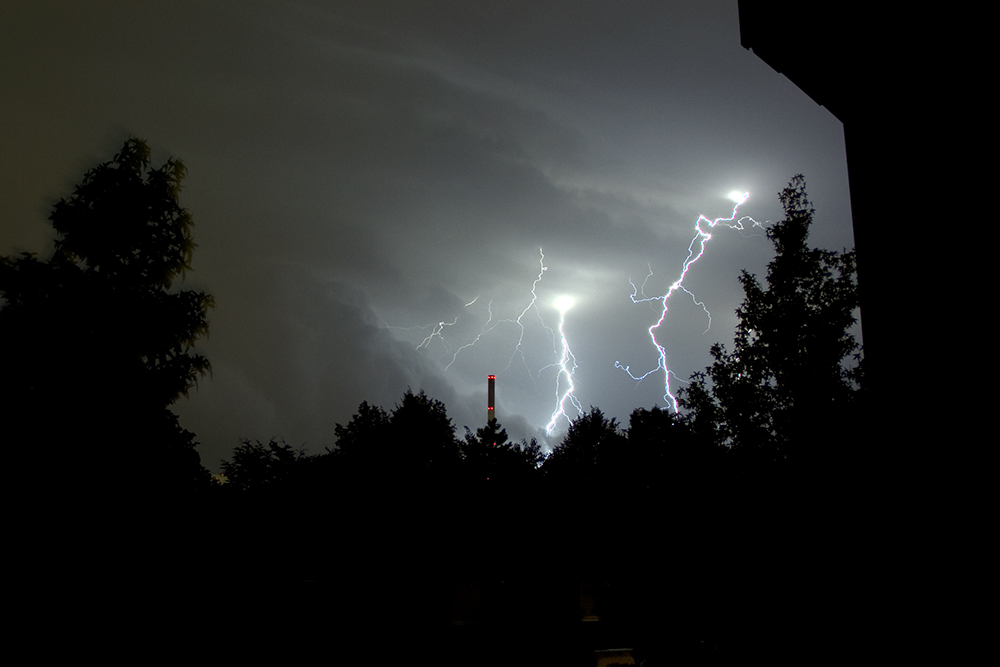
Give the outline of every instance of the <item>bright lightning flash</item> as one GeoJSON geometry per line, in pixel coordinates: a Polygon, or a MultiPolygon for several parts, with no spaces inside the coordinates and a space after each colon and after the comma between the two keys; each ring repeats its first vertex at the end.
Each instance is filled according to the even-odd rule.
{"type": "MultiPolygon", "coordinates": [[[[471,341],[456,349],[450,362],[445,367],[446,372],[454,364],[461,352],[476,345],[483,336],[491,332],[501,324],[510,324],[517,328],[518,338],[507,364],[500,372],[505,373],[513,365],[515,358],[519,356],[530,378],[535,382],[525,359],[523,347],[525,332],[524,317],[533,309],[543,329],[549,333],[550,337],[554,337],[550,328],[546,326],[537,309],[536,303],[538,299],[536,289],[548,268],[544,263],[545,257],[543,251],[539,247],[539,271],[530,288],[531,299],[518,316],[514,319],[507,318],[494,321],[492,310],[492,302],[488,305],[489,318],[478,335],[471,341]]],[[[476,300],[466,306],[472,305],[476,300]]]]}
{"type": "MultiPolygon", "coordinates": [[[[516,316],[508,318],[498,318],[494,316],[492,300],[487,305],[488,319],[474,338],[458,346],[452,345],[447,336],[448,331],[457,325],[461,315],[450,321],[442,321],[437,324],[420,327],[388,327],[399,330],[430,330],[429,334],[416,346],[416,350],[427,349],[433,344],[444,346],[445,358],[451,356],[444,368],[446,372],[464,352],[468,354],[485,337],[503,325],[514,345],[506,365],[498,374],[506,373],[516,363],[522,364],[537,391],[537,379],[544,370],[554,367],[558,369],[555,385],[556,406],[546,431],[551,435],[561,417],[566,417],[565,406],[570,403],[582,415],[582,406],[574,395],[573,375],[577,367],[576,361],[567,341],[563,330],[565,314],[576,302],[572,296],[560,296],[552,303],[560,314],[558,333],[561,344],[561,353],[559,360],[543,367],[533,374],[525,355],[526,324],[533,314],[542,330],[547,333],[553,347],[553,354],[559,354],[556,332],[546,324],[539,310],[538,288],[547,270],[544,252],[539,247],[538,272],[531,284],[524,307],[516,316]]],[[[463,306],[463,312],[478,302],[478,297],[463,306]]]]}
{"type": "Polygon", "coordinates": [[[564,330],[565,314],[575,303],[573,297],[564,295],[557,298],[554,305],[560,312],[558,330],[562,346],[562,353],[559,361],[551,366],[558,366],[559,370],[556,381],[556,407],[546,428],[547,435],[552,435],[559,421],[564,416],[568,421],[572,420],[566,413],[566,405],[568,401],[577,411],[579,415],[584,413],[582,406],[573,393],[575,389],[573,381],[573,374],[577,367],[576,361],[567,341],[564,330]],[[563,385],[563,378],[565,378],[565,387],[560,396],[560,389],[563,385]]]}
{"type": "Polygon", "coordinates": [[[571,308],[575,303],[575,299],[571,296],[563,295],[556,298],[554,304],[557,309],[560,313],[564,313],[571,308]]]}
{"type": "Polygon", "coordinates": [[[711,322],[711,316],[704,304],[698,301],[692,293],[684,287],[683,282],[690,268],[703,256],[707,242],[713,237],[709,230],[720,224],[738,230],[744,230],[744,221],[748,221],[757,227],[762,225],[748,216],[737,218],[737,210],[749,197],[750,193],[734,191],[727,196],[735,203],[731,216],[710,220],[701,214],[695,224],[696,233],[689,245],[687,257],[683,263],[680,276],[669,288],[665,295],[638,298],[639,289],[630,281],[633,288],[631,298],[634,303],[658,301],[662,303],[662,310],[659,318],[648,330],[649,337],[658,352],[657,367],[639,376],[634,375],[629,368],[616,361],[614,366],[623,370],[637,382],[663,369],[664,374],[664,399],[674,411],[678,411],[677,401],[671,390],[670,381],[671,372],[668,365],[665,348],[656,338],[656,330],[663,324],[668,310],[667,301],[675,291],[681,290],[688,294],[696,304],[702,306],[709,318],[709,326],[711,322]]]}

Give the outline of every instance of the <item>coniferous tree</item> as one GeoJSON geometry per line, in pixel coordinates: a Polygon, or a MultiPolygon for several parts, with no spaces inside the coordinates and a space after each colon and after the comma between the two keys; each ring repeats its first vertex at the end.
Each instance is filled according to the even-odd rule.
{"type": "Polygon", "coordinates": [[[193,248],[191,216],[177,203],[185,168],[179,160],[170,159],[160,168],[150,168],[149,146],[131,137],[113,159],[90,170],[70,197],[57,202],[49,218],[57,234],[53,257],[42,262],[32,252],[0,259],[0,345],[6,356],[4,381],[0,385],[0,400],[12,416],[13,440],[33,445],[26,464],[51,472],[58,468],[92,490],[109,490],[133,480],[132,489],[176,488],[206,483],[208,475],[195,452],[193,434],[181,428],[168,406],[191,388],[210,367],[206,357],[190,352],[195,341],[207,332],[207,312],[213,300],[203,292],[170,289],[189,267],[193,248]]]}

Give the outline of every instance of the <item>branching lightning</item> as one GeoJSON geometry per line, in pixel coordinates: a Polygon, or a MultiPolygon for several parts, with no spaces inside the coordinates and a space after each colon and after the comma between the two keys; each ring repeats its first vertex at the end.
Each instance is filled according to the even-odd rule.
{"type": "MultiPolygon", "coordinates": [[[[514,345],[506,364],[497,374],[509,372],[518,359],[537,389],[543,372],[549,369],[556,369],[554,393],[555,405],[545,431],[551,437],[563,418],[570,423],[573,418],[572,410],[584,415],[583,406],[576,396],[574,376],[578,366],[565,334],[566,314],[575,303],[570,296],[559,297],[554,304],[559,313],[558,325],[555,330],[546,324],[539,309],[539,287],[547,271],[544,252],[539,248],[538,273],[532,281],[527,302],[515,317],[498,318],[494,312],[494,301],[486,304],[487,319],[477,334],[460,345],[453,345],[447,334],[449,329],[456,326],[464,316],[460,314],[450,321],[441,321],[434,325],[407,328],[390,327],[394,329],[430,331],[415,348],[428,350],[433,342],[445,348],[441,362],[447,372],[461,355],[482,342],[485,337],[503,325],[513,327],[517,334],[508,331],[514,345]],[[532,312],[552,344],[552,353],[557,360],[532,372],[526,353],[526,322],[532,312]]],[[[634,374],[628,366],[615,361],[615,367],[624,371],[637,383],[662,370],[664,377],[664,400],[675,412],[679,409],[671,385],[671,377],[683,381],[669,368],[665,346],[656,337],[667,316],[668,301],[675,292],[682,291],[705,313],[707,320],[706,332],[711,328],[712,317],[706,305],[684,283],[689,271],[704,255],[714,228],[720,225],[743,232],[748,224],[758,228],[763,226],[748,216],[738,217],[738,208],[750,197],[747,192],[729,194],[734,203],[731,216],[711,220],[700,214],[695,224],[695,233],[688,246],[688,253],[681,266],[679,277],[672,283],[664,294],[647,296],[646,287],[653,275],[651,266],[641,285],[629,280],[632,291],[630,297],[634,304],[646,303],[659,311],[657,319],[646,331],[657,352],[656,366],[642,374],[634,374]]],[[[480,301],[478,296],[463,306],[463,312],[480,301]]]]}
{"type": "MultiPolygon", "coordinates": [[[[445,328],[453,326],[457,324],[459,318],[457,317],[450,322],[441,321],[435,325],[428,325],[409,327],[403,327],[390,325],[386,324],[386,328],[401,331],[410,331],[431,329],[431,333],[424,338],[416,347],[417,350],[428,347],[432,341],[437,340],[441,342],[445,349],[450,351],[451,347],[443,334],[445,328]]],[[[479,300],[478,296],[470,302],[463,305],[463,310],[468,308],[473,305],[479,300]]]]}
{"type": "Polygon", "coordinates": [[[556,406],[546,427],[546,435],[552,435],[560,418],[565,417],[568,421],[572,420],[565,412],[567,401],[576,408],[578,414],[584,414],[583,407],[573,393],[575,389],[573,375],[577,367],[576,360],[570,348],[564,332],[565,313],[572,307],[574,301],[571,297],[563,296],[558,299],[555,304],[560,313],[558,330],[562,345],[561,360],[545,368],[556,366],[560,369],[557,375],[555,392],[556,398],[556,406]],[[560,388],[563,384],[563,378],[565,378],[565,387],[560,396],[560,388]]]}
{"type": "MultiPolygon", "coordinates": [[[[460,355],[478,344],[486,336],[502,325],[510,325],[516,330],[516,341],[506,364],[497,374],[508,372],[518,359],[537,390],[539,374],[550,368],[559,368],[555,381],[556,406],[546,431],[551,434],[560,418],[566,415],[564,407],[571,403],[582,415],[582,407],[574,394],[573,372],[578,367],[563,330],[565,313],[573,304],[573,298],[563,296],[557,299],[555,304],[560,313],[558,334],[546,324],[538,307],[538,287],[548,270],[543,250],[539,248],[538,272],[532,282],[527,303],[514,318],[496,318],[493,311],[493,300],[487,303],[488,319],[474,338],[456,347],[448,340],[447,329],[457,325],[462,316],[458,316],[450,321],[441,321],[436,324],[417,327],[388,327],[393,329],[407,331],[422,330],[431,332],[416,346],[417,350],[428,349],[433,342],[444,346],[446,363],[444,367],[446,371],[455,363],[460,355]],[[552,344],[552,355],[559,355],[559,359],[533,373],[525,355],[526,320],[533,313],[552,344]]],[[[463,306],[463,311],[471,307],[478,301],[478,297],[463,306]]]]}
{"type": "Polygon", "coordinates": [[[744,227],[744,222],[750,222],[753,226],[760,227],[760,223],[747,216],[737,218],[738,207],[749,198],[749,192],[732,192],[729,196],[735,203],[731,216],[711,220],[700,214],[695,226],[696,232],[688,247],[688,254],[683,263],[679,277],[663,295],[646,297],[644,291],[645,284],[652,275],[652,269],[638,289],[633,281],[629,281],[633,289],[631,297],[633,303],[660,302],[662,307],[658,320],[648,328],[648,336],[659,353],[656,367],[639,376],[632,373],[629,367],[616,360],[615,367],[623,370],[637,382],[661,370],[664,372],[664,399],[676,413],[678,409],[677,401],[671,390],[670,378],[673,372],[669,369],[665,347],[656,339],[656,331],[664,322],[668,309],[667,302],[674,292],[680,290],[688,294],[696,305],[701,306],[708,318],[708,327],[711,327],[711,315],[704,303],[700,301],[683,284],[689,270],[704,254],[706,245],[712,236],[709,230],[719,225],[742,231],[744,227]]]}
{"type": "Polygon", "coordinates": [[[539,248],[540,259],[539,260],[539,272],[533,283],[530,291],[531,295],[531,300],[518,316],[515,320],[502,320],[499,322],[510,322],[517,326],[519,331],[519,335],[517,343],[507,364],[501,372],[506,372],[513,363],[515,357],[520,355],[521,360],[530,376],[531,374],[524,356],[523,350],[524,328],[523,319],[530,310],[534,309],[536,315],[542,327],[553,337],[552,331],[544,322],[538,312],[536,304],[538,299],[536,289],[544,274],[548,268],[544,263],[544,254],[541,248],[539,248]]]}
{"type": "MultiPolygon", "coordinates": [[[[549,335],[554,342],[554,332],[545,324],[537,310],[537,287],[548,268],[544,263],[545,257],[541,247],[539,253],[539,272],[532,284],[530,291],[531,297],[528,303],[516,318],[505,318],[494,321],[492,309],[492,301],[487,305],[488,319],[474,339],[455,349],[445,369],[446,371],[452,366],[463,351],[476,345],[482,337],[493,331],[502,324],[510,324],[516,327],[518,332],[518,338],[507,364],[500,372],[506,372],[513,364],[515,360],[519,355],[530,378],[534,381],[534,377],[524,357],[523,346],[525,332],[524,319],[530,311],[534,310],[541,326],[549,335]]],[[[436,335],[441,338],[442,343],[451,348],[440,334],[444,327],[457,324],[458,317],[452,323],[440,323],[422,344],[417,346],[417,350],[436,335]]],[[[466,308],[475,303],[475,299],[464,307],[466,308]]]]}

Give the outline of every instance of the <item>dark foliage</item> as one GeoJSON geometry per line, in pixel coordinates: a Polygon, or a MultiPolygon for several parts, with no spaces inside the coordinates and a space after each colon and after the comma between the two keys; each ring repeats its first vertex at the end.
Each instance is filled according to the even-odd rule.
{"type": "Polygon", "coordinates": [[[590,412],[580,417],[572,422],[562,443],[557,446],[543,464],[543,471],[546,477],[559,481],[571,482],[583,486],[603,482],[619,468],[619,458],[625,438],[618,425],[616,420],[605,417],[599,409],[592,407],[590,412]]]}
{"type": "Polygon", "coordinates": [[[288,485],[297,479],[300,470],[310,459],[302,448],[295,449],[280,440],[272,439],[266,445],[260,442],[243,438],[233,452],[232,459],[223,461],[221,467],[227,483],[231,488],[241,491],[255,491],[268,490],[276,492],[288,491],[288,485]]]}
{"type": "Polygon", "coordinates": [[[746,299],[737,311],[739,321],[732,353],[719,343],[712,347],[713,364],[703,373],[697,373],[681,395],[680,404],[687,409],[693,430],[712,444],[731,446],[737,457],[763,464],[793,460],[802,462],[844,444],[847,426],[856,423],[859,404],[860,359],[859,346],[850,332],[859,303],[854,253],[809,249],[807,239],[814,212],[806,196],[804,179],[798,175],[779,196],[786,217],[767,231],[777,253],[768,267],[765,290],[754,276],[744,271],[741,277],[746,299]]]}
{"type": "Polygon", "coordinates": [[[688,490],[722,476],[727,462],[726,451],[695,437],[686,421],[675,413],[657,408],[650,409],[636,409],[630,416],[627,438],[619,466],[631,476],[632,486],[638,494],[653,495],[666,489],[681,489],[688,490]]]}
{"type": "Polygon", "coordinates": [[[417,394],[407,391],[402,400],[390,413],[364,402],[348,424],[336,426],[337,447],[332,455],[362,477],[379,479],[378,484],[423,483],[430,477],[436,478],[452,474],[460,458],[458,441],[455,436],[455,428],[447,414],[444,403],[428,398],[424,392],[417,394]]]}
{"type": "Polygon", "coordinates": [[[383,444],[388,434],[389,416],[380,406],[372,406],[365,402],[361,402],[357,412],[346,425],[336,424],[335,433],[337,440],[337,450],[342,458],[360,458],[370,454],[373,450],[383,444]]]}
{"type": "Polygon", "coordinates": [[[495,420],[486,426],[479,429],[474,433],[467,429],[465,440],[461,445],[463,478],[474,484],[486,484],[511,489],[522,488],[533,481],[538,475],[538,467],[544,459],[537,441],[514,443],[510,442],[507,433],[495,420]]]}
{"type": "Polygon", "coordinates": [[[200,464],[192,434],[182,429],[168,407],[209,369],[208,360],[190,350],[196,339],[206,333],[211,297],[201,292],[168,289],[189,268],[192,250],[191,217],[176,201],[185,169],[179,160],[170,160],[158,169],[149,168],[149,147],[132,137],[113,159],[88,171],[71,196],[58,202],[49,217],[58,235],[53,256],[43,262],[32,253],[0,258],[0,344],[5,356],[5,377],[0,386],[0,402],[14,416],[12,440],[32,445],[26,464],[52,475],[62,472],[93,491],[130,487],[132,492],[189,488],[208,485],[208,473],[200,464]]]}

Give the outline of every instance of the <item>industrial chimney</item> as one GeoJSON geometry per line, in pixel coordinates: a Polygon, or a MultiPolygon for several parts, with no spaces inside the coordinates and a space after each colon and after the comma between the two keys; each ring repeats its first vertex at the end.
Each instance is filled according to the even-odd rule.
{"type": "Polygon", "coordinates": [[[495,420],[495,375],[488,375],[488,425],[493,423],[495,420]]]}

